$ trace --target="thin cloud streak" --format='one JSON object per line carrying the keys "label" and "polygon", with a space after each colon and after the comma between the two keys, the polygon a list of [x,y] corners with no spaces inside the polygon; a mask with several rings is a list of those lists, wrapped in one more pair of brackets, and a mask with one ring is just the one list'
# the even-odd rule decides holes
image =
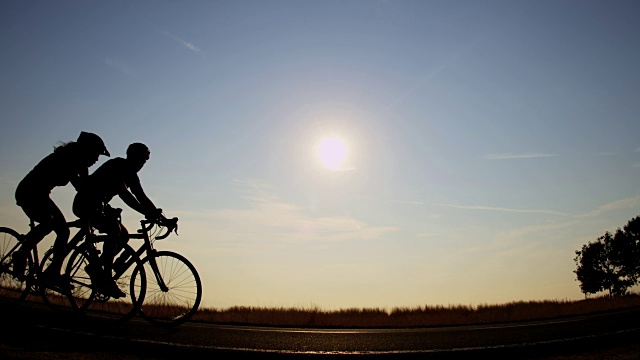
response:
{"label": "thin cloud streak", "polygon": [[522,209],[516,209],[495,207],[476,205],[467,205],[445,204],[434,204],[434,205],[467,210],[479,210],[494,211],[516,213],[529,213],[550,215],[561,216],[569,216],[570,214],[566,213],[548,210]]}
{"label": "thin cloud streak", "polygon": [[118,70],[122,72],[126,75],[129,76],[136,76],[137,74],[135,70],[127,64],[119,61],[114,60],[110,58],[105,58],[104,61],[105,65]]}
{"label": "thin cloud streak", "polygon": [[199,55],[204,55],[203,51],[192,43],[184,40],[177,36],[165,31],[163,31],[164,34],[178,42],[186,48]]}
{"label": "thin cloud streak", "polygon": [[387,203],[396,204],[412,205],[421,206],[425,204],[421,201],[403,200],[384,199],[376,197],[370,196],[359,196],[360,199],[376,201],[377,202],[383,202]]}
{"label": "thin cloud streak", "polygon": [[202,216],[218,222],[223,221],[227,237],[234,237],[241,241],[241,239],[255,239],[268,234],[275,240],[290,242],[311,241],[335,241],[368,240],[376,239],[387,233],[397,231],[398,227],[390,226],[371,226],[356,218],[348,216],[333,216],[315,217],[307,215],[301,207],[282,201],[269,192],[269,187],[258,181],[248,180],[237,180],[235,183],[240,194],[251,205],[245,209],[225,209],[203,213]]}
{"label": "thin cloud streak", "polygon": [[556,157],[556,154],[542,153],[528,153],[522,154],[500,153],[495,154],[489,154],[485,155],[485,159],[492,160],[496,160],[519,159],[540,158],[551,157]]}
{"label": "thin cloud streak", "polygon": [[583,214],[576,215],[577,218],[582,218],[593,217],[598,216],[604,213],[617,210],[624,209],[634,208],[635,207],[640,206],[640,196],[636,196],[634,197],[630,197],[615,201],[611,203],[606,204],[591,212]]}

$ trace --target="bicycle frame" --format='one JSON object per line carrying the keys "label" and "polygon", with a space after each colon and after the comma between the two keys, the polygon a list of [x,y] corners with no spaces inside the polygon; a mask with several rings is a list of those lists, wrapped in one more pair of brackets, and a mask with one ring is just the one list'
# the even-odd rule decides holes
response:
{"label": "bicycle frame", "polygon": [[[18,233],[19,237],[19,242],[6,252],[5,256],[1,260],[0,258],[1,263],[5,263],[6,259],[12,255],[16,251],[24,246],[25,239],[27,234]],[[34,264],[39,264],[39,258],[37,248],[37,244],[28,250],[33,254],[33,260]],[[29,226],[31,232],[35,226],[35,222],[31,219]]]}
{"label": "bicycle frame", "polygon": [[106,235],[96,235],[93,233],[93,229],[90,225],[88,221],[79,219],[75,220],[66,224],[70,227],[79,228],[78,232],[74,235],[68,243],[67,246],[69,248],[68,253],[70,253],[73,248],[77,246],[81,243],[83,239],[90,237],[104,236]]}
{"label": "bicycle frame", "polygon": [[[149,235],[149,231],[157,222],[146,220],[140,220],[141,227],[136,234],[130,234],[128,239],[141,239],[145,242],[132,254],[125,253],[126,247],[114,262],[114,270],[117,279],[131,266],[134,265],[136,257],[137,258],[144,262],[148,258],[151,267],[158,285],[163,292],[167,292],[169,290],[160,273],[155,257],[156,252],[158,251],[153,248],[153,244]],[[173,229],[171,227],[167,227],[167,231],[163,234],[155,237],[156,240],[165,239]]]}
{"label": "bicycle frame", "polygon": [[[71,249],[79,244],[85,237],[91,233],[88,223],[78,219],[77,220],[66,223],[69,228],[75,227],[80,229],[68,243],[67,245],[68,249],[67,254],[71,252]],[[29,251],[32,256],[33,266],[38,270],[44,270],[40,268],[40,258],[38,248],[38,243],[32,245]],[[4,263],[7,257],[14,253],[18,249],[23,247],[25,239],[28,233],[26,234],[20,234],[20,242],[7,252],[4,258],[0,259]],[[34,229],[35,225],[34,221],[30,219],[30,231]],[[43,259],[47,257],[48,253],[52,251],[52,247],[44,253]]]}
{"label": "bicycle frame", "polygon": [[[7,251],[6,252],[5,256],[0,259],[0,262],[4,264],[5,262],[17,249],[22,247],[22,240],[23,239],[19,239],[20,241],[10,249]],[[21,238],[25,237],[24,236],[23,234],[19,234]]]}
{"label": "bicycle frame", "polygon": [[[32,256],[28,255],[28,269],[32,270],[25,280],[10,274],[5,287],[4,279],[1,291],[9,291],[7,298],[18,304],[29,295],[40,294],[46,304],[57,310],[72,309],[82,315],[83,319],[103,321],[113,324],[126,321],[138,314],[154,325],[173,327],[188,321],[198,309],[202,295],[202,285],[196,269],[190,261],[180,254],[171,251],[154,249],[154,241],[166,238],[173,232],[177,232],[177,218],[169,219],[163,216],[154,220],[141,220],[139,231],[130,235],[129,239],[141,239],[143,244],[134,248],[129,244],[122,244],[113,264],[113,279],[120,288],[129,292],[125,297],[118,296],[114,297],[102,291],[101,276],[95,277],[97,268],[87,269],[88,265],[95,264],[101,265],[100,255],[104,248],[105,241],[112,241],[104,234],[100,234],[85,220],[78,220],[68,223],[69,227],[79,228],[65,248],[70,252],[65,259],[65,271],[64,276],[68,276],[72,286],[70,291],[52,288],[47,284],[39,284],[39,275],[46,267],[53,254],[50,248],[40,260],[37,252]],[[22,240],[24,236],[9,228],[2,227],[8,247],[2,249],[4,258],[7,250],[11,253],[25,243]],[[60,302],[59,293],[67,297],[69,303],[66,307]],[[1,264],[11,270],[12,261],[5,261]],[[34,260],[43,262],[39,265],[34,264]],[[149,290],[152,297],[145,297]],[[155,273],[153,279],[149,272]]]}
{"label": "bicycle frame", "polygon": [[[2,267],[0,273],[4,274],[10,268],[12,260],[8,261],[8,259],[14,256],[16,251],[23,250],[26,255],[26,265],[24,277],[15,274],[11,276],[19,280],[22,294],[16,298],[20,302],[30,296],[41,296],[45,303],[55,309],[59,308],[58,305],[50,301],[60,294],[64,295],[64,291],[59,289],[46,286],[42,281],[42,275],[54,255],[53,251],[54,247],[50,247],[41,255],[39,245],[41,241],[35,242],[27,241],[28,234],[35,228],[35,223],[32,219],[29,224],[31,230],[25,234],[21,234],[9,228],[2,228],[4,233],[14,237],[18,241],[9,248],[3,249],[3,255],[1,261]],[[55,255],[65,257],[70,253],[79,247],[84,240],[94,236],[88,223],[80,220],[66,223],[69,228],[73,227],[80,228],[77,232],[63,250],[67,253]]]}

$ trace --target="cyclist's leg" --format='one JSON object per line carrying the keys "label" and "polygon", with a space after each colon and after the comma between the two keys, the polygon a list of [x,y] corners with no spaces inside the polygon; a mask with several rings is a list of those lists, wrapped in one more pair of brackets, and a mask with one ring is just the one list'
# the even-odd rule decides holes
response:
{"label": "cyclist's leg", "polygon": [[53,201],[48,197],[33,197],[28,199],[23,199],[19,204],[27,216],[32,220],[38,224],[31,229],[26,235],[23,245],[23,248],[29,250],[35,246],[47,235],[53,230],[53,213],[56,212],[61,213]]}
{"label": "cyclist's leg", "polygon": [[107,285],[107,290],[110,295],[116,297],[124,297],[126,294],[118,285],[117,281],[113,277],[113,266],[116,253],[117,254],[127,245],[128,239],[128,232],[124,226],[118,221],[118,232],[117,236],[112,237],[110,245],[105,243],[109,250],[104,252],[102,260],[105,272],[109,277]]}
{"label": "cyclist's leg", "polygon": [[117,236],[112,236],[112,241],[108,244],[105,243],[105,248],[109,248],[104,253],[102,258],[103,264],[105,271],[109,274],[112,272],[115,255],[117,254],[128,244],[129,236],[128,230],[126,228],[119,220],[117,226],[113,226],[114,232],[117,232]]}
{"label": "cyclist's leg", "polygon": [[30,219],[37,224],[27,233],[23,239],[21,247],[13,253],[13,260],[14,264],[13,269],[16,274],[24,274],[26,263],[26,259],[30,257],[29,252],[37,247],[37,244],[48,234],[52,231],[52,205],[59,211],[51,199],[47,196],[33,196],[27,197],[23,196],[20,200],[19,205]]}
{"label": "cyclist's leg", "polygon": [[64,215],[53,201],[48,197],[44,199],[40,199],[37,209],[33,206],[29,206],[25,211],[35,221],[39,223],[27,236],[31,248],[35,248],[42,239],[46,235],[53,230],[56,234],[50,261],[47,265],[47,269],[43,269],[42,278],[44,286],[58,289],[58,291],[66,291],[70,289],[69,283],[61,275],[62,266],[66,253],[66,248],[70,233]]}
{"label": "cyclist's leg", "polygon": [[63,214],[57,206],[51,201],[49,205],[51,212],[51,227],[56,234],[56,238],[53,247],[53,252],[50,265],[47,269],[51,275],[59,277],[64,259],[66,255],[66,249],[70,235],[70,231]]}
{"label": "cyclist's leg", "polygon": [[100,212],[99,216],[94,216],[91,222],[100,232],[107,235],[102,245],[102,252],[99,260],[100,264],[90,264],[90,271],[94,276],[97,282],[95,285],[101,288],[102,292],[114,297],[123,297],[127,294],[120,290],[112,276],[112,271],[114,258],[118,251],[118,244],[122,226],[121,225],[119,219],[108,216]]}
{"label": "cyclist's leg", "polygon": [[102,253],[100,259],[102,263],[102,267],[106,270],[111,270],[114,257],[117,251],[121,228],[121,225],[118,220],[103,217],[100,222],[96,227],[103,233],[107,234],[107,238],[104,243]]}
{"label": "cyclist's leg", "polygon": [[[142,263],[138,256],[134,256],[120,269],[118,280],[122,289],[126,289],[127,293],[124,297],[116,298],[102,291],[101,287],[94,284],[94,276],[85,271],[89,264],[94,264],[98,259],[94,249],[104,249],[104,236],[99,236],[82,244],[72,252],[67,263],[67,272],[71,277],[74,288],[68,295],[71,306],[88,320],[98,320],[104,325],[120,323],[136,315],[144,298],[146,287],[146,274],[139,275],[134,282],[132,276],[133,270],[142,267]],[[125,250],[130,253],[136,253],[128,246]]]}

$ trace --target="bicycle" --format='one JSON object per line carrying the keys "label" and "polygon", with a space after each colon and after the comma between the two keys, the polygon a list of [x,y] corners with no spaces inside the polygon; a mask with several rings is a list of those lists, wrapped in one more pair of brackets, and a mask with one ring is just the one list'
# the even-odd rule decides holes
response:
{"label": "bicycle", "polygon": [[114,258],[113,271],[112,275],[121,289],[125,291],[126,297],[117,299],[100,292],[93,279],[87,272],[87,265],[99,261],[98,256],[104,240],[104,236],[96,236],[84,242],[75,248],[70,255],[65,272],[74,288],[68,295],[71,306],[89,319],[109,320],[114,323],[121,323],[130,319],[137,313],[146,320],[155,325],[170,327],[179,325],[189,320],[198,309],[202,295],[202,285],[198,272],[190,261],[180,254],[170,251],[159,251],[154,249],[154,241],[167,238],[173,231],[177,234],[177,218],[169,219],[162,216],[156,220],[141,220],[139,230],[134,234],[130,234],[129,239],[140,239],[144,242],[136,251],[127,243]]}
{"label": "bicycle", "polygon": [[[21,234],[10,228],[0,226],[0,294],[10,305],[18,305],[30,296],[40,297],[44,303],[54,310],[67,310],[71,308],[67,299],[71,290],[52,287],[41,281],[42,275],[51,262],[53,254],[53,247],[48,248],[40,262],[38,244],[23,252],[25,258],[21,259],[24,268],[16,273],[16,253],[23,249],[27,234]],[[67,255],[88,237],[95,238],[102,236],[93,234],[93,230],[87,222],[78,219],[67,223],[67,226],[80,229],[69,242],[67,246]],[[35,225],[33,219],[28,226],[33,229]]]}
{"label": "bicycle", "polygon": [[[16,273],[14,257],[17,251],[23,250],[24,244],[27,234],[21,234],[10,228],[0,226],[0,295],[11,305],[17,305],[24,301],[30,295],[41,297],[43,302],[53,309],[58,310],[64,308],[65,293],[67,290],[48,286],[41,281],[42,275],[52,260],[53,247],[48,248],[40,262],[37,244],[30,249],[24,251],[23,268],[20,272]],[[69,227],[80,226],[77,221],[68,223]],[[32,230],[35,225],[32,219],[29,225]]]}
{"label": "bicycle", "polygon": [[16,250],[21,249],[25,236],[12,229],[4,227],[0,227],[0,295],[12,305],[16,305],[23,301],[26,296],[25,292],[28,288],[28,280],[32,266],[33,259],[29,255],[25,260],[27,263],[24,270],[17,273],[14,269],[14,264],[13,257]]}

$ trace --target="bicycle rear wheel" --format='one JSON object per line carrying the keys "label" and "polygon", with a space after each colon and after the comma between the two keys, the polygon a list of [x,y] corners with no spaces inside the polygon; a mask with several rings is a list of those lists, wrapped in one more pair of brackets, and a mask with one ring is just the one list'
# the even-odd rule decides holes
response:
{"label": "bicycle rear wheel", "polygon": [[[117,325],[125,322],[132,318],[138,311],[140,304],[144,299],[146,284],[146,277],[138,277],[135,281],[132,275],[135,269],[143,265],[139,258],[134,257],[129,267],[116,280],[119,287],[125,292],[126,296],[122,298],[114,298],[101,292],[100,287],[95,284],[91,276],[87,273],[86,268],[90,261],[94,264],[100,264],[98,254],[102,249],[103,239],[99,238],[89,243],[85,243],[72,253],[68,261],[66,273],[74,288],[68,296],[71,306],[87,320],[98,321],[103,324]],[[133,253],[133,249],[126,245],[128,251]]]}
{"label": "bicycle rear wheel", "polygon": [[33,263],[30,252],[27,253],[26,260],[26,265],[24,269],[19,275],[14,272],[13,253],[21,246],[23,236],[14,230],[6,227],[0,227],[0,298],[6,303],[10,305],[16,305],[22,302],[30,292],[31,284],[32,283]]}
{"label": "bicycle rear wheel", "polygon": [[[141,316],[154,325],[171,327],[179,325],[190,319],[198,309],[202,295],[202,284],[198,273],[193,265],[182,255],[169,251],[159,251],[153,257],[147,257],[143,262],[144,268],[137,268],[133,275],[134,279],[145,275],[145,269],[147,286],[145,298],[140,309]],[[153,265],[154,258],[157,265],[158,276],[162,278],[167,287],[166,291],[160,288]]]}

